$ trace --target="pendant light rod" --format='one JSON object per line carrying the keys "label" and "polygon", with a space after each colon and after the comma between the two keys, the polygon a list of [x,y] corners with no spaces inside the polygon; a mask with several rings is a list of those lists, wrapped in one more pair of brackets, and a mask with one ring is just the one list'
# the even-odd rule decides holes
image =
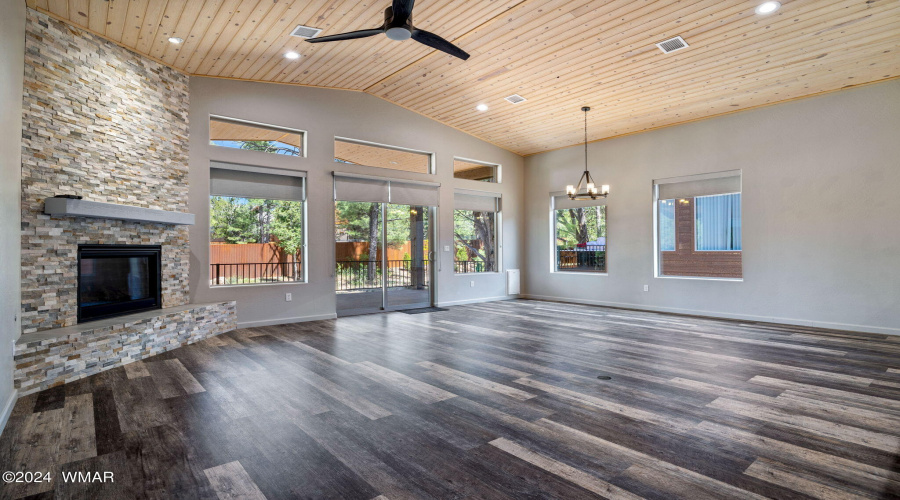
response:
{"label": "pendant light rod", "polygon": [[591,108],[587,106],[585,106],[580,109],[584,112],[584,143],[585,173],[588,174],[588,150],[587,127],[587,114]]}
{"label": "pendant light rod", "polygon": [[592,108],[585,106],[580,109],[584,112],[584,160],[585,164],[584,171],[577,185],[567,185],[566,192],[569,198],[573,200],[585,200],[590,199],[595,200],[598,198],[605,198],[609,192],[609,185],[604,185],[598,190],[590,173],[588,167],[588,146],[587,123],[587,114]]}

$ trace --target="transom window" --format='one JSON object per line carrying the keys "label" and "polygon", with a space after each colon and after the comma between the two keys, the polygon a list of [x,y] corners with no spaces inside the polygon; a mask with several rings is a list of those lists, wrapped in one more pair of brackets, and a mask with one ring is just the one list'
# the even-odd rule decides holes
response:
{"label": "transom window", "polygon": [[472,180],[484,182],[495,183],[499,183],[499,165],[458,158],[454,158],[454,178]]}
{"label": "transom window", "polygon": [[335,138],[334,162],[420,173],[433,173],[433,155],[429,153],[342,138]]}
{"label": "transom window", "polygon": [[210,145],[291,156],[304,156],[305,132],[301,131],[227,118],[212,116],[210,120]]}

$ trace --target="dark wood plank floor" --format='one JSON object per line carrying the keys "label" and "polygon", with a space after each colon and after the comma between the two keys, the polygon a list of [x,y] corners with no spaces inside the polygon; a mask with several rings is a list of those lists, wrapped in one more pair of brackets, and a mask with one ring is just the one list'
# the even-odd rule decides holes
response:
{"label": "dark wood plank floor", "polygon": [[[895,498],[900,496],[900,338],[797,327],[733,322],[565,304],[521,300],[455,307],[448,311],[414,315],[397,313],[240,330],[20,399],[0,440],[0,470],[51,472],[52,482],[2,486],[5,498],[316,498],[364,499],[451,498]],[[62,472],[113,472],[113,483],[63,482]]]}

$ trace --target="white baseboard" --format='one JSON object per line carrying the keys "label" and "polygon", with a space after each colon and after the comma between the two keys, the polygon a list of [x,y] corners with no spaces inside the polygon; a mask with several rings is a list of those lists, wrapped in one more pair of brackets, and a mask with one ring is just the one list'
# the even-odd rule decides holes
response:
{"label": "white baseboard", "polygon": [[774,323],[829,329],[891,335],[900,335],[900,328],[895,328],[866,325],[862,325],[820,321],[814,320],[743,314],[656,306],[640,304],[600,301],[566,297],[535,295],[525,294],[521,298],[538,300],[555,301],[589,305],[607,306],[657,312],[666,312],[680,314],[718,318]]}
{"label": "white baseboard", "polygon": [[503,296],[500,296],[484,298],[468,299],[453,301],[438,302],[436,305],[438,307],[444,307],[448,306],[470,304],[477,303],[498,301],[507,300],[513,300],[518,298],[523,297],[519,295],[507,295]]}
{"label": "white baseboard", "polygon": [[0,433],[1,435],[3,430],[4,430],[10,416],[13,408],[17,400],[17,390],[13,389],[11,392],[9,397],[3,406],[2,413],[0,413]]}
{"label": "white baseboard", "polygon": [[237,322],[237,328],[248,328],[264,326],[269,326],[322,320],[334,319],[338,316],[334,313],[329,314],[315,315],[269,320],[242,322]]}

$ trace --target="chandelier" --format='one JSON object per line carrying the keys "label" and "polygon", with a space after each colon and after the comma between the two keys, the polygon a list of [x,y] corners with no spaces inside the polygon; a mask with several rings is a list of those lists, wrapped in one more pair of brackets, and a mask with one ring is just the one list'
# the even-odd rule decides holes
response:
{"label": "chandelier", "polygon": [[585,161],[585,169],[577,185],[567,185],[566,189],[566,193],[571,200],[595,200],[598,198],[606,198],[610,190],[609,185],[603,185],[598,189],[588,169],[587,162],[587,151],[588,147],[587,130],[587,114],[591,108],[586,106],[581,108],[584,113],[584,139]]}

